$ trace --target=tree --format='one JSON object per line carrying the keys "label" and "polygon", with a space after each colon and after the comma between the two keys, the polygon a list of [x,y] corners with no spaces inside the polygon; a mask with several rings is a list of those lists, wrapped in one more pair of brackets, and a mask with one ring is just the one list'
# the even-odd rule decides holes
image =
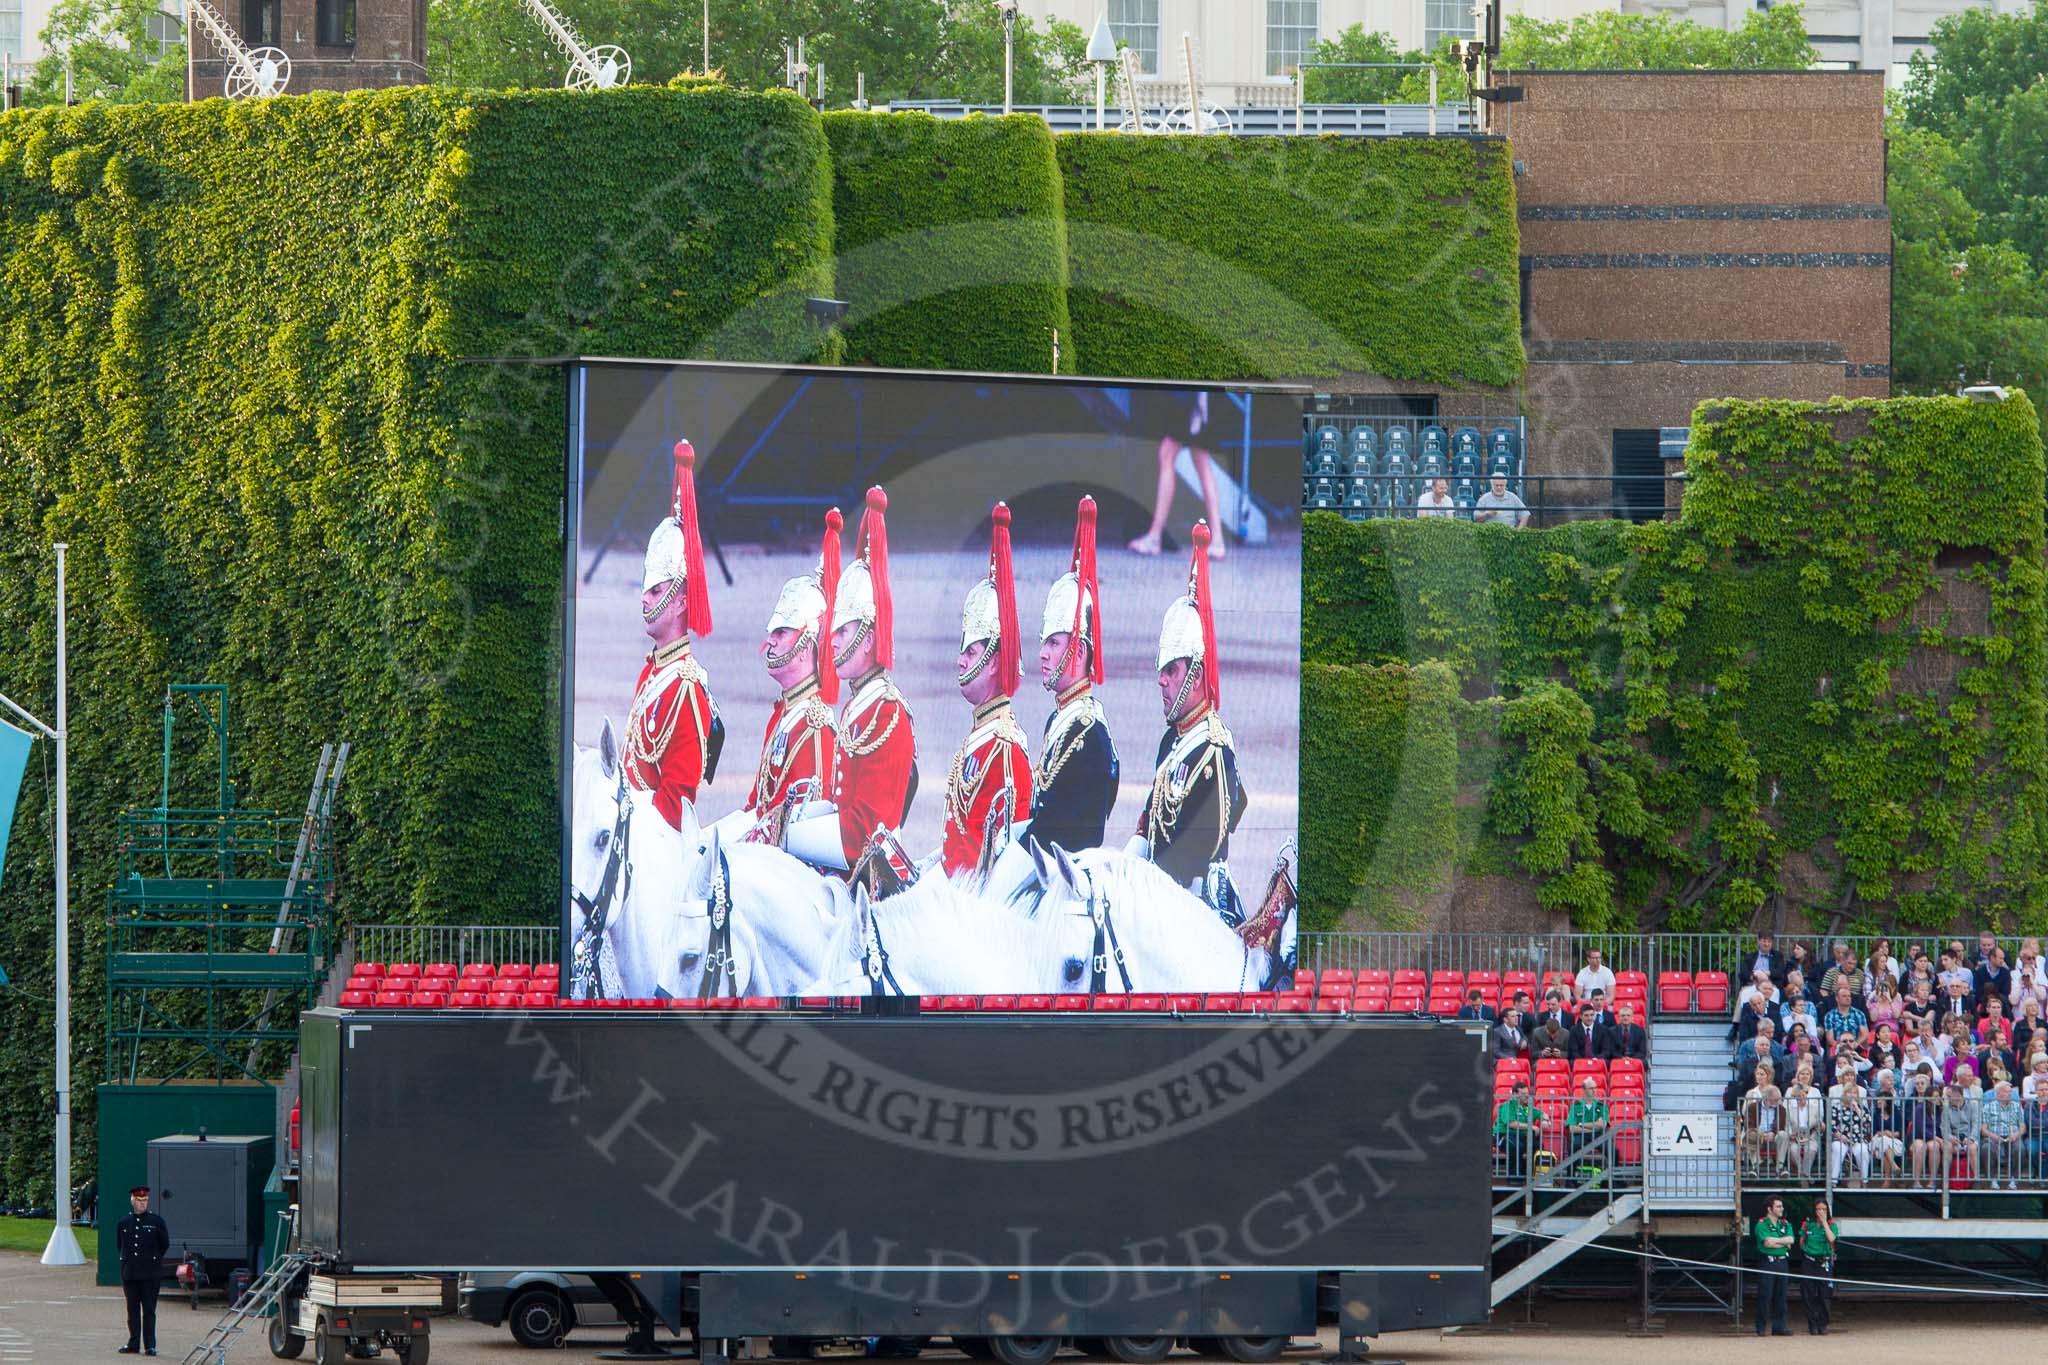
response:
{"label": "tree", "polygon": [[152,24],[160,22],[157,0],[58,0],[40,37],[46,49],[23,90],[26,104],[58,104],[64,102],[66,57],[71,68],[72,95],[75,100],[101,99],[122,103],[177,101],[184,97],[185,51],[182,44],[160,54],[159,40],[152,32]]}
{"label": "tree", "polygon": [[1807,39],[1801,4],[1784,4],[1747,12],[1740,27],[1729,31],[1662,14],[1646,15],[1599,11],[1568,20],[1533,20],[1517,14],[1507,18],[1502,40],[1501,66],[1514,69],[1744,70],[1807,69],[1818,56]]}
{"label": "tree", "polygon": [[[1395,69],[1353,70],[1311,69],[1305,72],[1304,102],[1330,104],[1370,104],[1404,102],[1403,87],[1411,72]],[[1427,62],[1426,55],[1417,50],[1402,51],[1385,32],[1366,32],[1362,24],[1353,24],[1332,39],[1320,39],[1310,53],[1310,61],[1320,63],[1392,63]]]}
{"label": "tree", "polygon": [[1930,54],[1915,53],[1901,102],[1907,124],[1930,129],[1955,142],[1967,133],[1971,104],[1992,105],[2034,85],[2048,69],[2048,0],[2036,0],[2031,11],[2001,15],[1988,8],[1969,8],[1936,21],[1930,32]]}

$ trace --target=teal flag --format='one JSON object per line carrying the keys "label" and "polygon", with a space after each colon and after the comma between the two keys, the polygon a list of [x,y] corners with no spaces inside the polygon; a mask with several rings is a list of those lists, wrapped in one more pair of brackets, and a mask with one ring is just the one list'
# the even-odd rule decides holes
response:
{"label": "teal flag", "polygon": [[5,855],[12,828],[18,795],[33,740],[32,735],[0,720],[0,877],[4,877]]}

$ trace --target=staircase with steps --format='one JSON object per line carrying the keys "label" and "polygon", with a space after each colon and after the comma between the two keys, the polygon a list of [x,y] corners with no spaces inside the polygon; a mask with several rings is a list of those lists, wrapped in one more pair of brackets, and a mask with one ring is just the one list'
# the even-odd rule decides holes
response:
{"label": "staircase with steps", "polygon": [[1654,1209],[1731,1209],[1735,1195],[1734,1115],[1722,1112],[1722,1095],[1732,1074],[1733,1044],[1729,1042],[1727,1020],[1684,1015],[1658,1017],[1652,1025],[1649,1070],[1649,1109],[1652,1114],[1714,1114],[1720,1139],[1717,1157],[1655,1158],[1646,1155],[1647,1203]]}

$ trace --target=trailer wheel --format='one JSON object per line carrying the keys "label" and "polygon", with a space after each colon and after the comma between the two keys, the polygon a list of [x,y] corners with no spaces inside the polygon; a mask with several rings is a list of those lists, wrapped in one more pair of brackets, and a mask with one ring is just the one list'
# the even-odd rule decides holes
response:
{"label": "trailer wheel", "polygon": [[1222,1352],[1234,1360],[1249,1365],[1258,1365],[1278,1359],[1285,1350],[1289,1339],[1286,1335],[1274,1336],[1227,1336],[1216,1339]]}
{"label": "trailer wheel", "polygon": [[1053,1336],[997,1336],[988,1339],[995,1359],[1001,1365],[1049,1365],[1060,1349],[1061,1338]]}
{"label": "trailer wheel", "polygon": [[335,1335],[330,1329],[324,1315],[316,1323],[313,1340],[315,1365],[343,1365],[347,1348],[347,1337]]}
{"label": "trailer wheel", "polygon": [[560,1295],[550,1288],[541,1287],[524,1291],[507,1309],[506,1320],[513,1338],[523,1347],[539,1349],[556,1348],[562,1346],[570,1324]]}
{"label": "trailer wheel", "polygon": [[408,1338],[404,1343],[397,1346],[396,1351],[401,1365],[428,1365],[430,1353],[430,1339],[425,1333]]}
{"label": "trailer wheel", "polygon": [[1103,1339],[1107,1354],[1126,1365],[1153,1365],[1166,1359],[1174,1350],[1175,1340],[1172,1336],[1145,1337],[1114,1336]]}
{"label": "trailer wheel", "polygon": [[271,1317],[268,1327],[268,1345],[273,1356],[282,1359],[296,1359],[302,1354],[306,1339],[292,1331],[284,1316],[281,1304],[278,1312]]}

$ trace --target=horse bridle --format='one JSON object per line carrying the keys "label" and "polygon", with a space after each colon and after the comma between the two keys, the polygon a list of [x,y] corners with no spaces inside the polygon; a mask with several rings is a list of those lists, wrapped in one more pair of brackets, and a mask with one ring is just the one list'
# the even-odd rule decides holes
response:
{"label": "horse bridle", "polygon": [[889,954],[881,938],[878,918],[871,909],[866,918],[865,937],[862,961],[863,968],[869,979],[869,996],[875,998],[905,994],[890,965]]}
{"label": "horse bridle", "polygon": [[737,965],[732,948],[732,904],[729,869],[725,853],[721,847],[707,900],[707,908],[711,921],[704,959],[705,979],[700,994],[706,998],[717,997],[729,984],[733,995],[739,994]]}
{"label": "horse bridle", "polygon": [[627,787],[624,765],[620,764],[616,796],[617,815],[609,845],[606,865],[595,892],[588,896],[571,886],[572,900],[584,913],[584,925],[572,946],[570,998],[593,998],[592,989],[602,994],[599,954],[608,925],[610,907],[630,894],[631,867],[628,855],[633,804]]}
{"label": "horse bridle", "polygon": [[1115,925],[1111,917],[1111,904],[1107,893],[1099,890],[1094,875],[1088,877],[1087,912],[1092,922],[1094,938],[1091,953],[1091,994],[1101,994],[1108,988],[1108,966],[1114,961],[1124,994],[1130,994],[1133,988],[1125,954],[1120,944]]}

